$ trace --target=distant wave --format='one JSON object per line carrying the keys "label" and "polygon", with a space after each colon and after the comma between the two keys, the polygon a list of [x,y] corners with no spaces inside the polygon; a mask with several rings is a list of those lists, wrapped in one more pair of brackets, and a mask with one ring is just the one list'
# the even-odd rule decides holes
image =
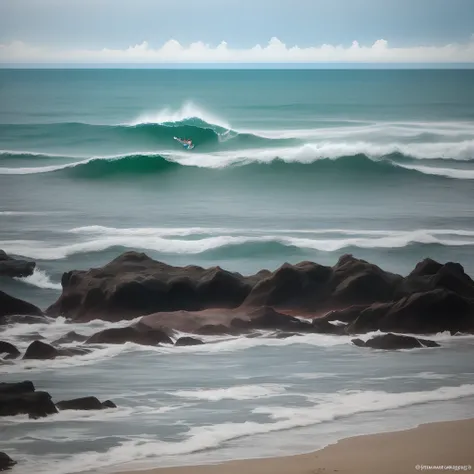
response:
{"label": "distant wave", "polygon": [[330,147],[319,147],[306,145],[302,147],[278,149],[256,149],[247,151],[207,154],[180,152],[131,154],[80,159],[62,164],[30,167],[0,167],[0,175],[29,175],[51,173],[61,173],[65,176],[80,178],[104,178],[118,176],[155,174],[181,168],[196,168],[214,170],[233,168],[244,166],[270,166],[277,170],[288,171],[291,166],[294,171],[309,172],[308,165],[320,176],[327,172],[337,171],[339,176],[350,176],[356,173],[386,175],[400,173],[416,173],[428,176],[466,180],[474,180],[474,168],[446,167],[428,166],[400,161],[400,157],[384,158],[372,158],[364,154],[350,155],[350,150],[343,150]]}
{"label": "distant wave", "polygon": [[292,247],[299,250],[309,250],[325,252],[334,252],[350,248],[374,249],[389,248],[401,248],[413,245],[474,246],[474,232],[465,230],[439,231],[434,230],[396,231],[382,235],[364,235],[350,236],[344,235],[306,236],[273,234],[259,235],[252,234],[242,235],[223,234],[202,237],[199,233],[191,234],[178,235],[171,234],[165,235],[159,231],[151,232],[134,233],[129,230],[122,232],[118,230],[116,232],[92,233],[87,239],[70,244],[57,244],[49,242],[23,240],[19,241],[0,241],[0,247],[10,254],[45,260],[55,260],[78,254],[104,251],[112,248],[137,249],[169,255],[174,254],[198,254],[223,250],[230,248],[238,249],[240,255],[262,253],[280,255],[283,247]]}

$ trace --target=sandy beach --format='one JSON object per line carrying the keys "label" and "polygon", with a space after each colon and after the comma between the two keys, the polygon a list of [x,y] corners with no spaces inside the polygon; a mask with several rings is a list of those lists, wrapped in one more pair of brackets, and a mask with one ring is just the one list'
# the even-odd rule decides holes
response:
{"label": "sandy beach", "polygon": [[[219,464],[155,469],[135,472],[142,474],[312,474],[340,473],[355,474],[377,473],[382,474],[400,474],[420,472],[468,472],[474,470],[474,419],[426,424],[410,430],[354,437],[342,440],[321,450],[308,454],[293,456],[264,459],[232,461]],[[134,474],[133,470],[125,473],[121,470],[121,474]]]}

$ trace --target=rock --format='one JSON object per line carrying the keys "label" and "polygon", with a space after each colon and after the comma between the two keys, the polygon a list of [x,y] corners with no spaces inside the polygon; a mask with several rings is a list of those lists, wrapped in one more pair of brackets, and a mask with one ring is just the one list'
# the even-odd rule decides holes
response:
{"label": "rock", "polygon": [[22,381],[24,382],[10,383],[0,383],[0,395],[7,394],[15,394],[29,392],[34,392],[35,390],[34,384],[30,381]]}
{"label": "rock", "polygon": [[70,400],[62,401],[56,403],[57,408],[61,410],[100,410],[108,408],[116,408],[115,404],[109,400],[102,403],[95,397],[89,396]]}
{"label": "rock", "polygon": [[376,349],[394,350],[403,349],[409,349],[425,347],[439,347],[441,346],[434,341],[416,338],[414,337],[389,333],[387,334],[375,336],[365,342],[359,339],[353,339],[352,343],[360,347],[366,347]]}
{"label": "rock", "polygon": [[173,344],[173,342],[165,331],[158,329],[153,329],[142,325],[141,327],[133,326],[118,328],[111,328],[99,332],[87,339],[86,344],[98,343],[101,344],[122,344],[126,342],[132,342],[137,344],[154,346],[161,343],[168,344]]}
{"label": "rock", "polygon": [[37,359],[41,360],[54,359],[57,357],[68,357],[87,354],[90,350],[83,348],[56,348],[51,345],[44,343],[40,341],[34,341],[29,345],[23,358],[24,359]]}
{"label": "rock", "polygon": [[191,337],[181,337],[175,342],[175,346],[186,346],[201,345],[205,343],[202,340]]}
{"label": "rock", "polygon": [[37,307],[20,299],[13,297],[2,291],[0,291],[0,323],[2,325],[4,317],[12,315],[25,315],[42,316],[43,314],[41,310]]}
{"label": "rock", "polygon": [[9,256],[2,250],[0,250],[0,276],[5,276],[14,278],[18,278],[27,277],[33,274],[36,266],[35,262],[17,259]]}
{"label": "rock", "polygon": [[464,268],[458,263],[449,262],[443,265],[431,259],[426,259],[416,265],[415,269],[404,279],[400,292],[404,295],[409,295],[414,293],[431,291],[437,289],[445,289],[467,298],[474,298],[474,281],[464,272]]}
{"label": "rock", "polygon": [[231,327],[240,329],[241,330],[268,330],[277,329],[282,331],[305,332],[312,332],[312,325],[299,319],[276,311],[272,308],[268,307],[262,307],[248,312],[248,318],[246,319],[236,318],[231,321]]}
{"label": "rock", "polygon": [[31,382],[26,381],[19,383],[4,383],[0,384],[0,416],[15,416],[21,414],[28,414],[30,418],[38,418],[48,416],[46,415],[57,413],[57,409],[52,401],[50,393],[45,392],[35,391],[34,386]]}
{"label": "rock", "polygon": [[6,453],[0,452],[0,471],[4,471],[10,469],[15,465],[17,464],[15,460],[14,462]]}
{"label": "rock", "polygon": [[251,306],[262,306],[267,305],[275,308],[297,310],[308,312],[342,308],[352,305],[371,303],[375,301],[390,301],[403,278],[398,275],[383,271],[378,267],[363,260],[357,259],[350,255],[343,255],[334,267],[326,267],[310,262],[302,262],[295,265],[285,264],[266,278],[255,285],[244,304]]}
{"label": "rock", "polygon": [[182,310],[197,311],[208,308],[230,308],[239,306],[249,293],[257,277],[244,277],[237,273],[228,272],[218,267],[207,269],[195,266],[175,267],[153,260],[143,253],[126,252],[102,268],[91,269],[87,271],[72,271],[64,274],[62,278],[63,291],[58,301],[47,309],[47,314],[53,316],[63,315],[69,318],[87,321],[96,318],[115,321],[135,318],[139,316],[159,312],[166,312]]}
{"label": "rock", "polygon": [[74,331],[69,332],[53,342],[52,344],[58,345],[66,343],[79,342],[83,342],[87,340],[88,336],[83,335],[79,334]]}
{"label": "rock", "polygon": [[0,354],[5,353],[8,355],[3,359],[15,359],[19,357],[20,355],[20,351],[13,345],[9,343],[4,341],[0,341]]}
{"label": "rock", "polygon": [[36,340],[29,345],[22,359],[53,359],[59,356],[60,354],[59,350],[48,344]]}
{"label": "rock", "polygon": [[394,303],[384,304],[374,304],[362,311],[358,318],[347,328],[348,333],[361,333],[378,330],[385,332],[404,332],[418,334],[431,334],[446,331],[453,333],[460,332],[472,333],[474,329],[474,317],[472,305],[467,299],[447,290],[437,289],[428,292],[418,293],[405,297]]}

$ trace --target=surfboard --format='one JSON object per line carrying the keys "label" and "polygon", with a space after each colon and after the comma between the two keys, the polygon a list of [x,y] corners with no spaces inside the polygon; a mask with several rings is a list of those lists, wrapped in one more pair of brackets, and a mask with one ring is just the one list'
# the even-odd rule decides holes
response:
{"label": "surfboard", "polygon": [[181,144],[185,149],[192,150],[194,148],[194,144],[189,145],[189,144],[183,142],[180,138],[176,137],[172,137]]}

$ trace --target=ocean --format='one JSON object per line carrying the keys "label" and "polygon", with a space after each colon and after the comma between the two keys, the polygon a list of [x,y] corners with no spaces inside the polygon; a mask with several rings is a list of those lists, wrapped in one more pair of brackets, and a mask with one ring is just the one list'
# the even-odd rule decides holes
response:
{"label": "ocean", "polygon": [[[0,248],[9,254],[32,258],[38,263],[34,275],[23,279],[0,279],[0,289],[45,308],[60,296],[62,272],[101,266],[127,250],[137,250],[172,265],[218,266],[245,274],[306,260],[333,266],[345,252],[406,276],[422,258],[462,263],[467,273],[474,277],[474,70],[201,70],[102,69],[4,70],[0,70]],[[49,391],[56,400],[90,395],[113,400],[120,408],[98,412],[65,412],[35,422],[22,416],[1,419],[0,446],[20,463],[13,472],[68,474],[86,470],[107,472],[123,468],[187,464],[311,451],[348,435],[406,428],[423,422],[471,417],[474,398],[473,336],[436,335],[443,348],[383,353],[354,347],[349,337],[313,334],[285,339],[209,338],[214,344],[179,348],[148,347],[135,345],[105,346],[87,355],[52,361],[22,361],[0,366],[1,381],[32,380],[38,389]],[[129,325],[130,322],[71,324],[60,318],[50,323],[4,327],[0,337],[26,349],[26,335],[38,332],[50,341],[71,330],[89,335],[104,327]],[[173,137],[191,138],[196,148],[187,152]]]}

